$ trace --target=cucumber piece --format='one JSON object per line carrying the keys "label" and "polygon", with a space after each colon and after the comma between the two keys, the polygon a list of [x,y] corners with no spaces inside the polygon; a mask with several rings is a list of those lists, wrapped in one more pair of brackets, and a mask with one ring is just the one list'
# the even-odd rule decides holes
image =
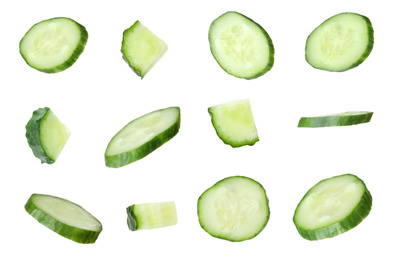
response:
{"label": "cucumber piece", "polygon": [[249,79],[257,78],[263,75],[273,67],[274,61],[274,47],[271,39],[267,32],[258,24],[249,18],[237,12],[230,11],[221,15],[211,23],[209,30],[209,39],[210,49],[213,56],[222,69],[229,74],[238,78]]}
{"label": "cucumber piece", "polygon": [[298,127],[321,127],[340,126],[344,126],[355,125],[370,122],[373,112],[361,111],[348,112],[340,113],[328,115],[313,117],[302,117],[298,123]]}
{"label": "cucumber piece", "polygon": [[354,13],[341,13],[328,19],[315,29],[307,38],[305,54],[307,62],[314,68],[328,71],[339,72],[345,71],[356,67],[366,60],[373,48],[374,40],[374,31],[370,20],[366,17],[362,15]]}
{"label": "cucumber piece", "polygon": [[251,108],[248,98],[243,100],[238,100],[213,106],[208,108],[208,111],[211,117],[212,124],[219,138],[225,143],[235,148],[247,145],[253,146],[259,139]]}
{"label": "cucumber piece", "polygon": [[68,140],[71,133],[69,129],[64,125],[52,111],[50,108],[46,107],[44,108],[40,108],[34,111],[32,117],[28,122],[26,126],[26,137],[29,145],[35,156],[40,159],[42,163],[52,164],[57,160],[65,145]]}
{"label": "cucumber piece", "polygon": [[180,126],[180,107],[168,107],[170,108],[161,109],[142,116],[130,122],[113,137],[109,143],[105,152],[105,160],[106,166],[114,168],[121,167],[136,161],[146,156],[171,139],[178,133]]}
{"label": "cucumber piece", "polygon": [[366,218],[370,212],[372,205],[372,197],[363,181],[356,176],[351,174],[345,174],[322,180],[309,190],[300,202],[297,207],[294,214],[293,221],[300,235],[307,240],[317,240],[336,236],[354,228]]}
{"label": "cucumber piece", "polygon": [[177,224],[177,214],[176,209],[175,202],[162,202],[158,203],[153,203],[135,204],[127,207],[127,223],[130,230],[133,231],[147,229],[152,229],[171,226]]}
{"label": "cucumber piece", "polygon": [[72,66],[77,60],[83,51],[88,39],[88,33],[84,26],[69,18],[61,17],[51,18],[37,23],[31,27],[21,40],[19,47],[20,53],[28,65],[40,71],[48,73],[55,73],[63,71]]}
{"label": "cucumber piece", "polygon": [[51,230],[66,238],[78,243],[94,243],[97,239],[102,230],[102,226],[100,222],[88,212],[80,206],[72,202],[65,199],[49,195],[39,194],[32,194],[25,205],[25,210],[34,218],[39,222]]}
{"label": "cucumber piece", "polygon": [[142,79],[161,58],[165,53],[168,47],[166,43],[161,39],[154,34],[147,28],[138,20],[131,27],[127,29],[123,32],[123,38],[121,51],[122,51],[123,58],[138,76]]}
{"label": "cucumber piece", "polygon": [[232,176],[224,179],[218,182],[203,193],[198,199],[197,212],[200,225],[207,233],[214,237],[230,241],[237,242],[251,239],[258,235],[264,228],[268,221],[270,213],[269,209],[268,200],[265,190],[261,184],[250,178],[242,176]]}

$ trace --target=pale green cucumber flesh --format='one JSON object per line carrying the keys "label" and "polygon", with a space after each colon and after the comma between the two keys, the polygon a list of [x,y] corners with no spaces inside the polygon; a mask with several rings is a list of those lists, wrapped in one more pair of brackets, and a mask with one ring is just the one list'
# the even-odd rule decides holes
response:
{"label": "pale green cucumber flesh", "polygon": [[249,79],[257,78],[263,75],[273,67],[274,61],[274,47],[271,39],[267,32],[258,24],[249,18],[239,13],[230,11],[220,16],[211,23],[209,31],[209,39],[210,49],[213,56],[222,69],[229,74],[238,78]]}
{"label": "pale green cucumber flesh", "polygon": [[127,207],[127,223],[130,230],[133,231],[147,229],[152,229],[171,226],[177,224],[177,214],[176,209],[175,202],[162,202],[158,203],[153,203],[135,204]]}
{"label": "pale green cucumber flesh", "polygon": [[238,100],[213,106],[208,108],[208,111],[211,117],[212,124],[218,136],[224,143],[234,147],[239,147],[247,145],[253,146],[259,139],[250,103],[248,99]]}
{"label": "pale green cucumber flesh", "polygon": [[130,122],[113,137],[109,143],[105,152],[105,164],[109,167],[116,168],[124,166],[143,158],[170,140],[178,133],[180,126],[180,111],[179,107],[170,107],[163,109],[157,110],[142,116]]}
{"label": "pale green cucumber flesh", "polygon": [[316,240],[334,237],[352,229],[362,222],[369,215],[372,205],[372,197],[363,181],[356,176],[351,174],[345,174],[322,180],[310,189],[299,203],[294,214],[293,221],[300,235],[307,240]]}
{"label": "pale green cucumber flesh", "polygon": [[126,29],[123,33],[122,50],[123,58],[133,70],[136,74],[142,78],[147,74],[156,63],[160,60],[167,50],[167,45],[164,41],[154,34],[139,21],[136,21],[130,28]]}
{"label": "pale green cucumber flesh", "polygon": [[345,126],[361,124],[370,122],[371,118],[372,118],[373,112],[363,111],[351,111],[347,112],[328,115],[312,117],[302,117],[298,123],[298,127],[320,127],[341,126]]}
{"label": "pale green cucumber flesh", "polygon": [[51,18],[37,23],[31,27],[21,40],[19,45],[20,53],[28,65],[40,71],[48,73],[55,73],[63,71],[72,66],[77,60],[82,53],[88,40],[88,33],[84,26],[69,18],[61,17]]}
{"label": "pale green cucumber flesh", "polygon": [[25,205],[25,210],[40,223],[58,234],[75,242],[82,243],[94,243],[97,239],[102,230],[102,226],[100,222],[82,207],[72,202],[65,199],[53,196],[41,194],[32,194],[31,196]]}
{"label": "pale green cucumber flesh", "polygon": [[250,178],[242,176],[231,176],[220,181],[202,193],[198,200],[197,211],[199,222],[202,228],[209,234],[214,237],[230,241],[238,242],[254,238],[263,230],[267,223],[270,215],[268,200],[265,190],[261,184]]}
{"label": "pale green cucumber flesh", "polygon": [[28,122],[26,126],[26,137],[29,145],[34,155],[41,160],[41,163],[53,164],[57,160],[70,136],[71,132],[57,117],[48,106],[44,108],[40,108],[34,111],[32,117]]}
{"label": "pale green cucumber flesh", "polygon": [[308,37],[306,43],[306,47],[305,54],[306,60],[312,67],[323,70],[339,72],[345,71],[356,67],[366,60],[373,48],[374,40],[374,31],[370,20],[366,17],[362,15],[354,13],[341,13],[328,19],[315,29]]}

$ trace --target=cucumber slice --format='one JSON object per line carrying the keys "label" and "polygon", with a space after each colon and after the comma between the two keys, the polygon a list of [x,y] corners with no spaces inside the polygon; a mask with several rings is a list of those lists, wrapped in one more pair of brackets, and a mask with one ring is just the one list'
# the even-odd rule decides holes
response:
{"label": "cucumber slice", "polygon": [[316,240],[333,237],[352,229],[362,222],[369,214],[372,206],[372,197],[363,181],[356,176],[351,174],[345,174],[323,180],[318,183],[309,190],[300,202],[297,207],[294,214],[293,221],[300,235],[307,240]]}
{"label": "cucumber slice", "polygon": [[40,108],[34,111],[32,117],[28,122],[26,126],[26,137],[29,145],[32,150],[34,155],[41,160],[41,163],[45,163],[50,164],[54,163],[58,158],[64,147],[71,133],[69,129],[64,125],[52,111],[50,108],[46,107],[44,108]]}
{"label": "cucumber slice", "polygon": [[271,69],[274,63],[274,47],[271,39],[267,32],[258,24],[249,18],[237,12],[231,11],[225,13],[213,21],[209,30],[209,39],[210,49],[213,56],[222,69],[229,74],[238,78],[249,79],[257,78],[263,75]]}
{"label": "cucumber slice", "polygon": [[39,194],[32,194],[31,196],[25,205],[25,210],[40,223],[58,234],[75,242],[87,244],[88,243],[94,243],[98,237],[102,230],[102,226],[100,222],[88,212],[80,206],[72,202],[65,199],[49,195]]}
{"label": "cucumber slice", "polygon": [[161,58],[164,54],[168,48],[165,42],[154,34],[148,29],[139,21],[136,21],[130,28],[126,29],[123,33],[122,50],[123,58],[138,76],[139,76],[143,79],[144,77],[150,70]]}
{"label": "cucumber slice", "polygon": [[253,146],[259,139],[251,108],[249,100],[245,99],[246,100],[238,100],[213,106],[208,108],[209,113],[211,117],[213,127],[214,127],[219,138],[225,143],[235,148],[247,145]]}
{"label": "cucumber slice", "polygon": [[127,223],[130,230],[133,231],[147,229],[152,229],[171,226],[177,224],[177,216],[175,202],[162,202],[160,203],[153,203],[135,204],[127,207]]}
{"label": "cucumber slice", "polygon": [[252,239],[260,233],[267,224],[270,214],[267,195],[262,185],[254,180],[250,178],[242,176],[234,176],[223,179],[202,193],[198,200],[197,211],[199,222],[202,228],[213,237],[236,242]]}
{"label": "cucumber slice", "polygon": [[69,18],[62,17],[58,17],[39,22],[32,26],[30,29],[20,41],[20,53],[28,65],[40,71],[48,73],[57,73],[65,70],[74,64],[83,51],[88,39],[88,34],[84,26]]}
{"label": "cucumber slice", "polygon": [[132,121],[119,131],[110,141],[105,152],[105,162],[108,167],[116,168],[124,166],[140,159],[146,156],[171,139],[178,133],[180,126],[180,111],[179,107],[171,107],[162,109],[146,114]]}
{"label": "cucumber slice", "polygon": [[302,117],[299,122],[297,127],[321,127],[340,126],[344,126],[355,125],[370,122],[371,118],[372,118],[373,112],[361,111],[356,111],[352,112],[347,112],[328,115],[313,117]]}
{"label": "cucumber slice", "polygon": [[341,13],[328,19],[319,26],[308,36],[306,44],[306,60],[313,68],[330,71],[339,72],[348,70],[358,66],[367,58],[373,49],[374,39],[374,33],[372,25],[369,19],[362,15],[354,13]]}

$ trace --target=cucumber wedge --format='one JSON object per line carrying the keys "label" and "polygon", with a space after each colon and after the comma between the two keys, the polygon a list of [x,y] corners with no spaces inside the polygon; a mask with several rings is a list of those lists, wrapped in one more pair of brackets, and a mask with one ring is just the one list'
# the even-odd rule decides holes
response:
{"label": "cucumber wedge", "polygon": [[271,69],[274,63],[274,47],[271,39],[267,32],[258,24],[249,18],[237,12],[231,11],[223,14],[213,21],[210,26],[209,33],[209,39],[210,49],[213,56],[222,69],[229,74],[238,78],[249,79],[257,78],[263,75]]}
{"label": "cucumber wedge", "polygon": [[330,71],[339,72],[348,70],[356,67],[366,60],[373,48],[374,40],[374,31],[370,20],[366,17],[362,15],[354,13],[341,13],[328,19],[315,29],[308,37],[306,43],[306,60],[313,68]]}
{"label": "cucumber wedge", "polygon": [[176,207],[174,202],[163,202],[159,203],[153,203],[135,204],[127,207],[127,223],[130,230],[133,231],[147,229],[152,229],[171,226],[177,224],[177,218]]}
{"label": "cucumber wedge", "polygon": [[207,233],[214,237],[234,242],[238,242],[254,238],[263,230],[267,223],[270,214],[267,195],[262,185],[250,178],[242,176],[233,176],[224,179],[218,182],[203,193],[198,199],[197,212],[200,225]]}
{"label": "cucumber wedge", "polygon": [[52,111],[50,108],[46,107],[44,108],[40,108],[34,111],[32,117],[28,122],[26,126],[26,137],[29,145],[32,150],[34,155],[41,160],[41,163],[45,163],[50,164],[54,163],[58,158],[70,136],[71,132],[58,118]]}
{"label": "cucumber wedge", "polygon": [[341,126],[347,126],[361,124],[370,122],[371,118],[372,118],[373,112],[361,111],[356,111],[352,112],[347,112],[328,115],[313,117],[302,117],[298,123],[298,127],[320,127]]}
{"label": "cucumber wedge", "polygon": [[97,239],[102,230],[102,225],[97,219],[80,206],[65,199],[53,196],[41,194],[32,194],[31,196],[25,205],[25,210],[40,223],[58,234],[75,242],[85,244],[90,243],[94,243]]}
{"label": "cucumber wedge", "polygon": [[259,139],[250,104],[249,99],[239,100],[213,106],[208,108],[208,111],[211,117],[213,126],[219,138],[225,143],[235,148],[247,145],[253,146]]}
{"label": "cucumber wedge", "polygon": [[69,18],[62,17],[58,17],[39,22],[32,26],[30,29],[20,41],[20,53],[28,65],[40,71],[48,73],[57,73],[65,70],[74,64],[83,51],[88,39],[88,33],[84,26]]}
{"label": "cucumber wedge", "polygon": [[161,109],[147,114],[132,121],[119,131],[110,141],[105,152],[105,160],[106,166],[114,168],[121,167],[136,161],[146,156],[171,139],[178,133],[180,126],[180,111],[179,107],[168,107],[170,108]]}
{"label": "cucumber wedge", "polygon": [[154,34],[148,29],[139,21],[136,21],[130,28],[126,29],[123,33],[122,50],[123,58],[138,76],[142,79],[161,58],[165,53],[168,47],[166,43],[161,39]]}
{"label": "cucumber wedge", "polygon": [[372,205],[372,197],[363,181],[356,176],[351,174],[345,174],[323,180],[318,183],[309,190],[300,202],[297,207],[294,214],[293,221],[300,235],[307,240],[316,240],[334,237],[347,231],[352,229],[362,222],[369,215]]}

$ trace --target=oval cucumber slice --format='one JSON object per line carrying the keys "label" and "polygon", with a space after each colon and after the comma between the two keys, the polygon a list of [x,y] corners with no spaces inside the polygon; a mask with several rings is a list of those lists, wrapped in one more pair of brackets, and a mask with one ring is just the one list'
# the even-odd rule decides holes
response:
{"label": "oval cucumber slice", "polygon": [[65,199],[53,196],[41,194],[32,194],[31,196],[25,205],[25,210],[40,223],[58,234],[75,242],[82,243],[94,243],[98,237],[102,230],[102,226],[100,222],[88,212],[80,206],[72,202]]}
{"label": "oval cucumber slice", "polygon": [[330,71],[339,72],[348,70],[356,67],[366,60],[373,48],[374,40],[374,31],[371,23],[369,19],[362,15],[354,13],[341,13],[328,19],[315,29],[308,37],[306,43],[306,60],[313,68]]}
{"label": "oval cucumber slice", "polygon": [[161,109],[142,116],[130,122],[113,137],[109,143],[105,152],[105,160],[106,166],[114,168],[121,167],[136,161],[146,156],[171,139],[178,133],[180,126],[180,111],[179,107],[168,107],[170,108]]}
{"label": "oval cucumber slice", "polygon": [[356,111],[352,112],[347,112],[328,115],[312,117],[302,117],[299,122],[297,127],[321,127],[340,126],[344,126],[355,125],[370,122],[371,118],[372,118],[373,112],[361,111]]}
{"label": "oval cucumber slice", "polygon": [[40,71],[48,73],[55,73],[63,71],[72,66],[77,60],[83,51],[88,39],[88,33],[84,26],[69,18],[62,17],[58,17],[39,22],[32,26],[20,41],[20,53],[28,65]]}
{"label": "oval cucumber slice", "polygon": [[297,207],[294,214],[293,221],[300,235],[307,240],[317,240],[336,236],[354,228],[366,218],[370,212],[372,205],[372,197],[363,181],[356,176],[351,174],[345,174],[323,180],[318,183],[309,190],[300,202]]}
{"label": "oval cucumber slice", "polygon": [[127,207],[127,223],[130,230],[133,231],[147,229],[152,229],[171,226],[177,224],[177,216],[175,202],[161,202],[159,203],[153,203],[135,204]]}
{"label": "oval cucumber slice", "polygon": [[249,79],[257,78],[263,75],[273,67],[274,61],[274,47],[271,39],[267,32],[258,24],[249,18],[237,12],[231,11],[223,14],[212,22],[209,29],[209,39],[210,49],[213,56],[222,69],[229,74],[238,78]]}
{"label": "oval cucumber slice", "polygon": [[44,108],[40,108],[34,111],[32,117],[28,122],[26,126],[26,137],[29,145],[32,150],[34,155],[41,160],[41,163],[45,163],[50,164],[54,163],[58,158],[70,136],[71,132],[58,118],[52,111],[50,108],[46,107]]}
{"label": "oval cucumber slice", "polygon": [[236,242],[251,239],[258,235],[264,228],[268,221],[270,213],[269,209],[268,200],[265,190],[261,184],[250,178],[242,176],[234,176],[223,179],[202,193],[198,200],[197,211],[199,222],[202,228],[213,237]]}

